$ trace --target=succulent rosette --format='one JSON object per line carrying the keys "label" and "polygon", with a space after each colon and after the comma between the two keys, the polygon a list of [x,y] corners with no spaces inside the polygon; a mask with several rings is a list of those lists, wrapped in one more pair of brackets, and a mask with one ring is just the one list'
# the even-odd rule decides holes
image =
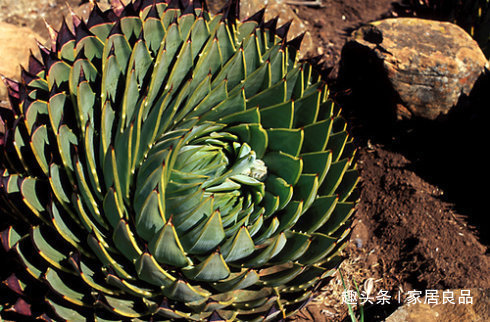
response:
{"label": "succulent rosette", "polygon": [[277,19],[264,23],[262,11],[244,21],[237,20],[237,2],[231,1],[218,15],[211,16],[203,1],[155,1],[136,1],[125,6],[113,0],[113,8],[103,12],[95,5],[87,21],[73,17],[73,29],[65,23],[53,35],[51,48],[40,46],[40,60],[32,56],[19,84],[6,78],[12,108],[0,110],[5,129],[0,150],[2,221],[9,226],[0,234],[8,266],[2,293],[8,288],[10,296],[3,296],[3,313],[34,318],[77,321],[164,320],[280,320],[295,313],[311,296],[320,283],[332,275],[341,260],[339,253],[348,238],[355,199],[351,194],[359,178],[353,160],[355,149],[339,110],[329,99],[327,87],[310,63],[297,60],[300,38],[287,41],[288,24],[276,28]]}

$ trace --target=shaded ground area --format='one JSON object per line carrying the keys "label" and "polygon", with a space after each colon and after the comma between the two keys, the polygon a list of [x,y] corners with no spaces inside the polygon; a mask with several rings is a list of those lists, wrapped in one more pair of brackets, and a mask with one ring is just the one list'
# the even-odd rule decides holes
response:
{"label": "shaded ground area", "polygon": [[339,0],[322,0],[323,4],[321,8],[308,6],[294,6],[296,12],[300,18],[309,22],[310,32],[319,48],[323,49],[319,51],[324,54],[323,62],[326,67],[333,67],[333,71],[330,75],[331,80],[336,78],[338,71],[338,64],[340,60],[341,50],[350,32],[365,23],[387,17],[392,17],[394,12],[394,7],[392,7],[393,0],[349,0],[345,1]]}

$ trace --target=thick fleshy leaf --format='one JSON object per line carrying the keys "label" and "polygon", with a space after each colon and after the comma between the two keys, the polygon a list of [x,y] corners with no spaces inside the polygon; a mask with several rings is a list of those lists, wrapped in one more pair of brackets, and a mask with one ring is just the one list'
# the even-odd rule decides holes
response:
{"label": "thick fleshy leaf", "polygon": [[184,275],[192,280],[212,282],[222,280],[228,277],[230,273],[230,271],[225,261],[219,252],[215,252],[207,258],[196,266],[188,269],[183,269]]}
{"label": "thick fleshy leaf", "polygon": [[254,242],[249,233],[246,227],[241,227],[234,236],[234,237],[229,239],[225,242],[221,248],[222,253],[224,258],[227,262],[232,262],[239,259],[246,257],[251,254],[254,250]]}
{"label": "thick fleshy leaf", "polygon": [[[6,286],[21,298],[6,302],[0,317],[54,320],[93,320],[97,321],[164,320],[214,321],[287,319],[302,307],[322,280],[331,277],[341,260],[340,254],[350,235],[358,175],[354,161],[356,148],[320,74],[308,61],[298,61],[301,37],[288,41],[289,22],[278,28],[278,18],[264,23],[264,10],[240,22],[237,1],[231,1],[216,15],[209,14],[205,1],[145,0],[124,4],[122,0],[111,0],[111,9],[103,11],[93,2],[87,20],[71,14],[72,23],[63,23],[58,32],[48,25],[51,40],[49,48],[39,45],[40,60],[31,54],[20,83],[5,78],[12,109],[0,109],[5,134],[0,140],[0,192],[7,229],[0,234],[6,259]],[[9,263],[13,254],[17,271],[13,275]],[[32,293],[41,301],[29,302]]]}
{"label": "thick fleshy leaf", "polygon": [[187,258],[176,231],[171,221],[169,221],[161,228],[160,232],[155,235],[149,244],[149,250],[153,255],[156,260],[160,263],[170,265],[177,267],[183,267],[188,265],[189,261]]}
{"label": "thick fleshy leaf", "polygon": [[219,211],[214,211],[207,219],[197,226],[196,231],[197,233],[191,231],[184,235],[181,239],[183,245],[185,250],[190,253],[195,254],[201,254],[206,252],[216,247],[223,240],[225,236],[222,225],[221,216]]}

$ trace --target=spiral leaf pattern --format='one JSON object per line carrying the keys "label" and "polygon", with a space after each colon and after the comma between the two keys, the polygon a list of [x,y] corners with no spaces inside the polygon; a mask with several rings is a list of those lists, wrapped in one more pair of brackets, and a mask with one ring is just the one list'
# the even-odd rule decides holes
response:
{"label": "spiral leaf pattern", "polygon": [[242,22],[236,18],[236,2],[231,2],[217,15],[211,16],[202,1],[139,1],[103,12],[95,5],[86,23],[74,15],[72,29],[65,22],[54,35],[51,49],[40,46],[41,61],[32,56],[19,84],[5,78],[12,108],[0,111],[6,129],[0,150],[2,216],[12,224],[0,234],[8,256],[15,256],[18,267],[3,283],[19,297],[6,306],[11,313],[57,320],[274,320],[293,315],[310,296],[320,282],[332,275],[340,260],[339,252],[348,240],[354,203],[353,193],[358,177],[353,160],[355,149],[337,108],[328,98],[328,89],[310,63],[297,61],[300,39],[286,40],[288,24],[276,28],[276,20],[263,22],[263,11]]}

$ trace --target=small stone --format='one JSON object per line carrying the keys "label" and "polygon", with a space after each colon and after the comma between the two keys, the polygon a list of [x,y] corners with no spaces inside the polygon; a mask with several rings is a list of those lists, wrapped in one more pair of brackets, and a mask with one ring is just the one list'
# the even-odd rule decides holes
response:
{"label": "small stone", "polygon": [[374,22],[360,28],[353,33],[350,41],[370,49],[381,62],[390,84],[398,95],[401,101],[396,108],[397,118],[410,118],[414,116],[435,120],[438,116],[447,114],[458,102],[461,94],[469,95],[476,81],[488,64],[487,60],[476,42],[460,27],[452,23],[413,18],[392,18]]}

